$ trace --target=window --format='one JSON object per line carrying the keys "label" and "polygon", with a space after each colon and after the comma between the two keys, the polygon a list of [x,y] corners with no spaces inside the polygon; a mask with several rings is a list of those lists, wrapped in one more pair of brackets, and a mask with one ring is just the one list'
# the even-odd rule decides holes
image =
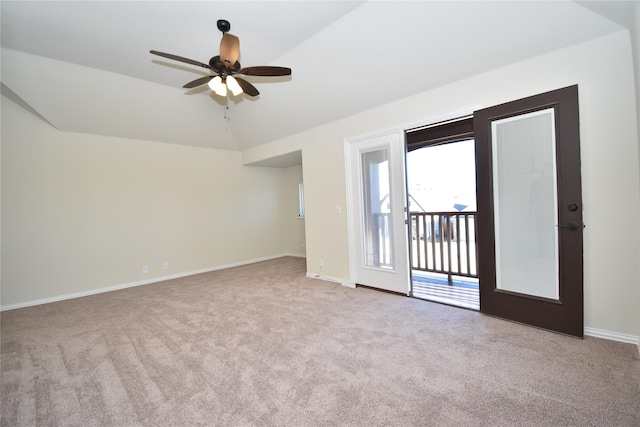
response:
{"label": "window", "polygon": [[298,217],[299,219],[303,219],[305,218],[304,197],[304,187],[303,182],[299,182],[298,185],[299,208]]}

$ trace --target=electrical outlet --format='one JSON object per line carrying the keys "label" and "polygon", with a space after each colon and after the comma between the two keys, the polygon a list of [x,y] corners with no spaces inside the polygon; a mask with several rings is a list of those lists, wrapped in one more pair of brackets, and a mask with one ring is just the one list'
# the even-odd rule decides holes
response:
{"label": "electrical outlet", "polygon": [[318,265],[321,268],[325,267],[324,266],[324,259],[320,259]]}
{"label": "electrical outlet", "polygon": [[168,270],[169,268],[169,263],[167,262],[163,262],[162,267],[163,270]]}
{"label": "electrical outlet", "polygon": [[149,273],[149,267],[145,265],[143,266],[142,267],[142,273],[145,274]]}

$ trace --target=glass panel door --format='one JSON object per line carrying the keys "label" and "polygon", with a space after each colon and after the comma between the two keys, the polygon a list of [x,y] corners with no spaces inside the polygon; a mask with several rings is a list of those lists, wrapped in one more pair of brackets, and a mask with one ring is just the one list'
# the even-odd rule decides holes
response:
{"label": "glass panel door", "polygon": [[410,288],[407,217],[406,208],[405,154],[403,132],[392,131],[381,135],[363,137],[347,140],[345,148],[347,175],[348,213],[351,281],[359,284],[405,294],[409,294]]}
{"label": "glass panel door", "polygon": [[570,86],[548,92],[490,107],[474,112],[474,132],[476,143],[478,261],[481,311],[487,314],[579,337],[584,334],[583,307],[583,239],[578,86]]}

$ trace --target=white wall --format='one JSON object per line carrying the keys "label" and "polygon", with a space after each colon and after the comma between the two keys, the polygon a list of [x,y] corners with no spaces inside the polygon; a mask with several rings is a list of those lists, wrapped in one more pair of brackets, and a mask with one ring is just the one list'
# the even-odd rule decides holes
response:
{"label": "white wall", "polygon": [[[239,152],[217,150],[59,131],[2,96],[2,264],[1,303],[4,308],[67,295],[89,293],[101,288],[124,285],[290,253],[298,253],[300,235],[296,218],[293,228],[289,220],[292,197],[297,197],[298,170],[242,166]],[[289,235],[298,236],[294,244],[286,239]],[[149,274],[142,274],[143,264],[150,268]],[[169,262],[169,270],[162,270],[162,262]]]}
{"label": "white wall", "polygon": [[335,215],[334,205],[346,203],[343,147],[345,138],[449,114],[456,111],[467,110],[472,106],[485,107],[575,84],[579,84],[584,214],[585,316],[585,327],[635,337],[640,336],[640,245],[640,225],[638,219],[640,211],[640,188],[637,115],[635,99],[633,64],[629,32],[624,31],[502,68],[448,85],[332,123],[244,152],[243,162],[248,163],[302,148],[305,184],[307,192],[307,264],[311,272],[316,272],[317,259],[324,258],[326,275],[349,279],[349,266],[346,215]]}

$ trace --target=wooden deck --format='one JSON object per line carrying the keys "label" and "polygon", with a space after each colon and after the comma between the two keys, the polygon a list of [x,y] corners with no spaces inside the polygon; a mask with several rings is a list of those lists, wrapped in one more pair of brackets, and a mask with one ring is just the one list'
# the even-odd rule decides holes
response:
{"label": "wooden deck", "polygon": [[419,274],[414,273],[412,276],[413,284],[413,297],[475,310],[479,310],[479,297],[478,282],[473,280],[454,280],[452,284],[448,283],[446,278],[434,277],[421,273]]}

